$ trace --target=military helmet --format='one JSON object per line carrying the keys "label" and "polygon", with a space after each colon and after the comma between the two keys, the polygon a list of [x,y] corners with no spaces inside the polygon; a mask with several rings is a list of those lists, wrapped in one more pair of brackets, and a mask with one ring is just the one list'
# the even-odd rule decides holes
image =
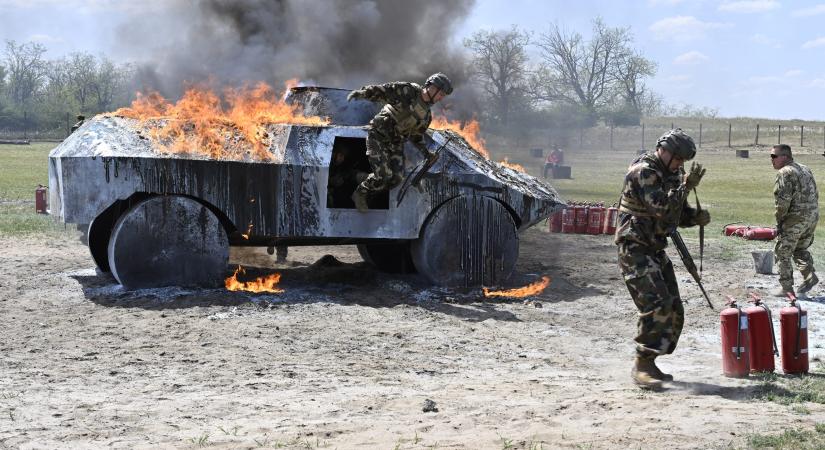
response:
{"label": "military helmet", "polygon": [[433,85],[437,87],[447,95],[451,94],[453,90],[451,80],[444,74],[439,72],[432,75],[428,77],[423,87]]}
{"label": "military helmet", "polygon": [[686,160],[692,159],[696,153],[696,147],[693,139],[680,128],[677,128],[670,130],[658,138],[657,143],[657,147],[661,147]]}

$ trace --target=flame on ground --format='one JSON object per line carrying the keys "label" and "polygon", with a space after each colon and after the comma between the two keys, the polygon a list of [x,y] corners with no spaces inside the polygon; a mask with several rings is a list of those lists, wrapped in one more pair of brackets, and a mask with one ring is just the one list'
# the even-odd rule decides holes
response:
{"label": "flame on ground", "polygon": [[[189,88],[179,102],[172,104],[156,92],[138,93],[131,106],[119,109],[112,114],[139,120],[142,127],[148,130],[149,136],[158,142],[164,152],[199,154],[217,159],[242,157],[244,153],[249,153],[254,160],[271,160],[274,156],[267,150],[270,144],[266,124],[283,123],[310,125],[327,125],[328,119],[316,116],[305,117],[298,110],[298,105],[289,105],[265,83],[260,83],[253,88],[225,88],[222,99],[212,91],[202,86]],[[286,85],[286,89],[296,84],[298,80],[289,80]]]}
{"label": "flame on ground", "polygon": [[468,122],[464,123],[457,121],[451,121],[444,117],[434,117],[431,123],[430,128],[436,129],[449,130],[453,131],[461,135],[474,150],[486,159],[490,158],[489,154],[485,147],[486,143],[484,139],[480,137],[480,126],[477,120],[473,119]]}
{"label": "flame on ground", "polygon": [[541,280],[520,288],[497,291],[492,291],[487,288],[483,288],[483,293],[485,297],[501,297],[520,298],[539,294],[550,284],[551,280],[548,276],[543,276]]}
{"label": "flame on ground", "polygon": [[226,278],[225,283],[226,289],[230,291],[244,291],[256,293],[283,293],[284,290],[276,287],[280,280],[281,274],[277,273],[271,275],[260,277],[250,281],[239,281],[237,278],[238,274],[245,274],[245,271],[240,264],[231,277]]}
{"label": "flame on ground", "polygon": [[514,170],[519,172],[526,173],[526,169],[522,166],[516,163],[510,163],[507,157],[506,157],[501,161],[498,163],[503,166]]}

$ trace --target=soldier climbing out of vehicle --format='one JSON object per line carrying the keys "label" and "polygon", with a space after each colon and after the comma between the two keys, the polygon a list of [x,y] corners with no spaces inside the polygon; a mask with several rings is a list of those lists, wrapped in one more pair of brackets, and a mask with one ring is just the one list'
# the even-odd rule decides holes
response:
{"label": "soldier climbing out of vehicle", "polygon": [[386,103],[370,122],[367,140],[367,154],[372,171],[351,196],[358,211],[364,212],[368,210],[368,200],[370,195],[388,190],[402,182],[404,159],[403,145],[408,139],[428,160],[438,157],[424,145],[423,137],[433,117],[430,108],[452,92],[452,84],[449,78],[441,72],[430,76],[422,86],[409,82],[392,82],[379,85],[369,85],[353,91],[348,96],[348,100],[359,99]]}

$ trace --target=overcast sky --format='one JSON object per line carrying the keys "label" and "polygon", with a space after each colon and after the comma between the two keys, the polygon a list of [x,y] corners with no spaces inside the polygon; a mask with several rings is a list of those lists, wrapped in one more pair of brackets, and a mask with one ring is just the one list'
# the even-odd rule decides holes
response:
{"label": "overcast sky", "polygon": [[[630,27],[638,49],[659,65],[658,75],[649,83],[653,90],[662,94],[669,103],[683,103],[718,108],[722,116],[744,116],[788,119],[825,120],[825,2],[760,0],[746,1],[680,0],[599,1],[526,0],[478,0],[455,37],[456,43],[477,29],[503,29],[515,25],[539,34],[555,21],[568,29],[588,34],[591,20],[600,14],[608,25]],[[146,57],[135,53],[133,45],[127,53],[116,37],[117,29],[127,21],[142,20],[147,33],[171,33],[175,30],[154,28],[152,18],[162,0],[126,1],[104,0],[0,0],[0,40],[13,39],[19,42],[38,41],[47,46],[50,58],[56,58],[73,51],[101,53],[120,61]]]}

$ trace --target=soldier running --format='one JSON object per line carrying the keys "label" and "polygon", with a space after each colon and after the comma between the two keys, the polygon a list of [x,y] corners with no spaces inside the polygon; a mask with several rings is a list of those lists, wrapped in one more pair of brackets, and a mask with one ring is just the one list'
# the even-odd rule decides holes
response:
{"label": "soldier running", "polygon": [[790,146],[783,144],[773,146],[770,156],[773,166],[777,171],[774,188],[775,212],[778,236],[774,251],[779,271],[780,289],[773,294],[782,297],[793,292],[793,271],[792,258],[803,276],[803,283],[799,286],[798,293],[806,293],[820,281],[816,275],[812,256],[808,250],[814,239],[814,234],[819,217],[818,206],[818,193],[814,176],[809,168],[794,161]]}
{"label": "soldier running", "polygon": [[348,100],[359,99],[385,103],[380,112],[371,120],[366,144],[368,159],[373,171],[358,187],[352,195],[352,199],[359,211],[364,212],[368,210],[368,199],[370,195],[391,189],[402,181],[404,162],[403,144],[407,139],[429,159],[435,157],[423,143],[423,135],[429,127],[432,117],[430,107],[452,93],[452,85],[450,79],[442,73],[435,73],[428,78],[423,87],[415,83],[405,82],[393,82],[380,85],[369,85],[353,91],[348,96]]}
{"label": "soldier running", "polygon": [[688,193],[698,185],[705,171],[699,164],[693,164],[688,175],[683,169],[684,162],[695,157],[696,149],[692,138],[678,128],[669,131],[658,139],[656,151],[640,155],[629,167],[620,200],[619,225],[614,239],[618,247],[618,263],[630,294],[639,312],[635,365],[631,373],[633,381],[642,388],[657,388],[665,381],[672,381],[672,375],[661,372],[654,362],[658,356],[671,353],[675,350],[684,322],[684,310],[672,264],[665,252],[669,232],[675,228],[709,224],[710,218],[708,211],[690,207],[687,203]]}

